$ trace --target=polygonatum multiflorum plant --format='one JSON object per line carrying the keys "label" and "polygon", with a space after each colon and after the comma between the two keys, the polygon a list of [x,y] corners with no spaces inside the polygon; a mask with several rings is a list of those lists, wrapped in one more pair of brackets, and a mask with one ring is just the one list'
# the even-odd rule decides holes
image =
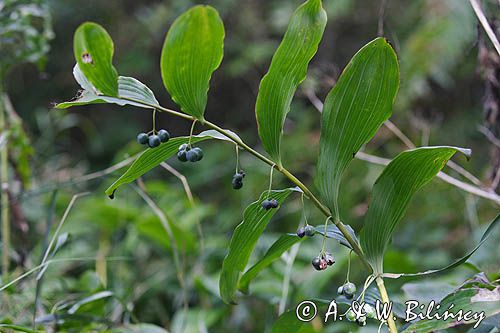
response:
{"label": "polygonatum multiflorum plant", "polygon": [[[314,236],[335,239],[355,253],[366,268],[366,282],[357,286],[350,281],[339,287],[339,293],[346,299],[365,301],[365,291],[375,281],[383,302],[390,302],[384,283],[384,278],[398,278],[405,274],[384,273],[383,258],[395,228],[402,219],[412,196],[438,173],[456,153],[470,155],[469,149],[447,146],[422,147],[402,152],[388,164],[373,186],[372,197],[359,238],[350,226],[342,221],[338,205],[342,176],[359,149],[372,138],[384,122],[390,118],[399,85],[398,58],[390,43],[385,38],[377,38],[366,44],[355,54],[326,98],[322,114],[320,146],[314,190],[297,178],[283,163],[281,145],[284,123],[296,90],[306,76],[308,65],[318,49],[327,21],[321,0],[308,0],[293,13],[286,32],[273,57],[267,73],[261,81],[255,107],[259,138],[267,154],[259,152],[248,145],[235,133],[207,120],[205,113],[210,80],[213,73],[222,63],[225,32],[223,22],[214,8],[202,5],[193,7],[177,18],[166,35],[160,61],[163,84],[174,102],[180,107],[180,111],[168,109],[159,104],[154,94],[146,85],[134,78],[119,75],[113,65],[114,42],[104,28],[95,23],[85,22],[75,32],[73,45],[76,62],[72,73],[82,89],[75,100],[58,104],[57,108],[100,103],[130,105],[152,111],[153,129],[137,136],[138,143],[149,146],[121,176],[105,192],[112,199],[120,186],[132,182],[164,161],[176,155],[182,162],[197,162],[203,157],[203,151],[195,145],[208,140],[222,140],[235,145],[236,149],[250,153],[270,167],[270,183],[259,198],[245,209],[242,222],[235,229],[220,274],[220,296],[227,303],[235,303],[238,290],[248,294],[250,281],[263,269],[293,245]],[[250,268],[246,268],[256,243],[273,216],[290,195],[298,195],[314,204],[325,215],[325,224],[316,227],[308,224],[299,228],[296,234],[286,234],[278,239],[263,258]],[[182,118],[192,123],[190,135],[171,138],[167,130],[155,128],[155,118],[157,111]],[[326,251],[323,240],[323,246],[311,261],[315,269],[323,270],[335,264],[334,256]],[[276,190],[272,189],[272,171],[282,173],[295,187]],[[237,190],[243,186],[244,171],[237,166],[231,185]],[[362,318],[348,318],[362,325],[373,318],[373,306],[366,300],[366,316]],[[458,266],[470,257],[473,252],[441,270],[434,270],[412,275],[428,275]],[[385,319],[377,318],[393,332],[398,330],[392,315]],[[479,245],[483,242],[498,221],[498,216],[490,225]],[[196,122],[208,130],[193,134]],[[480,303],[468,307],[489,307]],[[411,326],[405,329],[413,332],[419,329]]]}

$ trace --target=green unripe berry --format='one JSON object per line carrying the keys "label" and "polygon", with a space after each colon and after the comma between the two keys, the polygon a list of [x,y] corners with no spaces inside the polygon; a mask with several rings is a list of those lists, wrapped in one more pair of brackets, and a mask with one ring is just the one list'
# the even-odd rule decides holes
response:
{"label": "green unripe berry", "polygon": [[169,132],[163,129],[162,129],[158,131],[158,135],[162,143],[169,141],[170,137],[170,136]]}
{"label": "green unripe berry", "polygon": [[354,295],[354,294],[356,291],[356,287],[353,283],[349,282],[343,286],[343,291],[346,296],[349,295]]}
{"label": "green unripe berry", "polygon": [[149,140],[149,138],[147,134],[145,133],[139,133],[137,136],[137,142],[140,144],[147,144]]}
{"label": "green unripe berry", "polygon": [[160,138],[156,135],[151,135],[148,140],[148,145],[150,148],[154,148],[159,146],[161,143],[161,142]]}
{"label": "green unripe berry", "polygon": [[356,315],[353,311],[349,309],[346,314],[347,315],[345,315],[348,321],[352,322],[356,321]]}
{"label": "green unripe berry", "polygon": [[374,319],[376,319],[376,311],[374,307],[367,303],[366,302],[363,308],[363,309],[365,313],[367,318]]}

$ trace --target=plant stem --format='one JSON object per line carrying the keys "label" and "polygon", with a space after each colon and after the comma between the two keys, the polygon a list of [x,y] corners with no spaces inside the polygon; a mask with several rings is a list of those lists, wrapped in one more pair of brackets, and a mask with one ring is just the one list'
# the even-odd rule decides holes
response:
{"label": "plant stem", "polygon": [[[2,242],[2,276],[4,281],[8,280],[10,256],[10,231],[9,210],[8,187],[8,141],[0,151],[0,174],[1,200]],[[4,106],[4,98],[2,86],[0,84],[0,129],[4,134],[7,130]]]}
{"label": "plant stem", "polygon": [[[212,122],[205,120],[200,121],[201,123],[210,128],[222,134],[230,139],[239,146],[269,165],[275,168],[279,171],[303,191],[303,192],[318,208],[326,217],[331,217],[332,215],[329,209],[321,203],[319,199],[310,191],[308,187],[301,182],[298,178],[285,168],[260,153],[249,146],[238,137],[228,132]],[[371,266],[366,259],[358,243],[353,238],[339,218],[334,219],[332,219],[334,223],[344,236],[354,251],[359,257],[364,265],[370,273],[373,271]],[[197,119],[189,115],[163,107],[162,106],[149,104],[138,100],[126,98],[121,98],[142,104],[151,108],[159,110],[188,120],[195,121]]]}
{"label": "plant stem", "polygon": [[[380,275],[376,278],[376,282],[381,295],[382,301],[384,303],[390,304],[390,300],[386,289],[384,283],[383,279]],[[387,320],[388,325],[389,327],[389,331],[392,333],[398,333],[397,328],[393,317],[392,310]]]}

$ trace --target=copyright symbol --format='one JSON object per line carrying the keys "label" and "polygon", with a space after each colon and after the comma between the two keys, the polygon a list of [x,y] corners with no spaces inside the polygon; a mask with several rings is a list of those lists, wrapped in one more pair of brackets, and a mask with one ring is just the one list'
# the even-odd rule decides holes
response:
{"label": "copyright symbol", "polygon": [[303,322],[308,322],[312,320],[316,317],[317,312],[317,308],[315,304],[311,301],[306,300],[297,305],[296,310],[296,315],[298,319],[299,320]]}

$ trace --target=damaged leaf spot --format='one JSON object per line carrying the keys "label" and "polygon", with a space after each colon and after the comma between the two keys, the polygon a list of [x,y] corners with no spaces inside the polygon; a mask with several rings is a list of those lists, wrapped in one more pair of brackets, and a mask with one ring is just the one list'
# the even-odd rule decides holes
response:
{"label": "damaged leaf spot", "polygon": [[82,59],[84,63],[89,64],[93,64],[93,61],[91,55],[88,53],[86,52],[82,54]]}

